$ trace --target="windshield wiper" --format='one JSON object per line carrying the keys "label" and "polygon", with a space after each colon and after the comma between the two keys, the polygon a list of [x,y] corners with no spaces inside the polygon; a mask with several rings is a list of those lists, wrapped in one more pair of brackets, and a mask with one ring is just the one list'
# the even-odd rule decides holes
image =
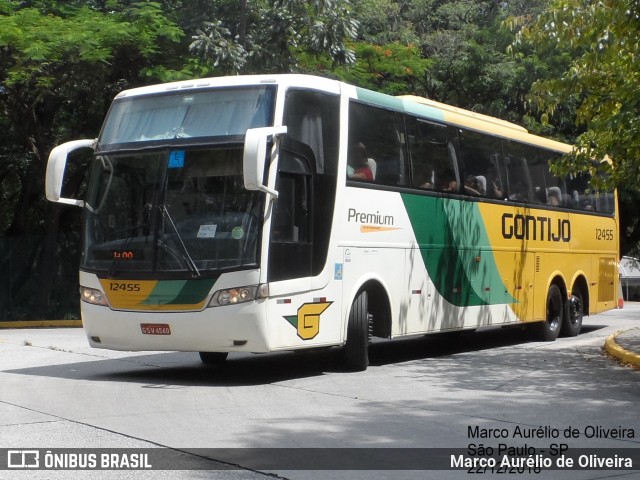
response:
{"label": "windshield wiper", "polygon": [[163,215],[168,219],[170,224],[174,231],[179,244],[183,253],[182,257],[187,267],[192,273],[194,277],[199,277],[201,275],[186,246],[183,241],[181,236],[177,229],[169,212],[165,205],[160,206]]}

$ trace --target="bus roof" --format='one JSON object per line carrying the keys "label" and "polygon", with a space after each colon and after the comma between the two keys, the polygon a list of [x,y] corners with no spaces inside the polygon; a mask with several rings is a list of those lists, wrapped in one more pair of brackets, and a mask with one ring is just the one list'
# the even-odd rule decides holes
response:
{"label": "bus roof", "polygon": [[193,89],[203,89],[215,87],[269,84],[276,84],[286,87],[300,87],[316,89],[336,94],[344,90],[355,89],[355,94],[358,99],[372,104],[412,114],[432,120],[488,133],[507,139],[514,140],[564,153],[571,152],[572,146],[531,134],[522,126],[497,118],[463,109],[418,96],[408,95],[395,97],[370,90],[349,85],[342,82],[317,76],[298,74],[275,74],[273,75],[257,75],[214,77],[182,81],[139,87],[123,91],[116,96],[117,98]]}
{"label": "bus roof", "polygon": [[[531,134],[522,126],[500,119],[449,105],[418,96],[408,95],[396,97],[406,102],[414,103],[442,111],[442,121],[446,123],[479,131],[490,133],[510,140],[514,140],[541,147],[565,153],[570,152],[573,147],[567,144],[535,135]],[[405,103],[405,109],[410,110],[410,108]]]}
{"label": "bus roof", "polygon": [[402,99],[430,106],[444,111],[448,113],[447,117],[451,120],[456,119],[462,124],[475,120],[481,122],[493,124],[505,128],[510,128],[520,132],[528,133],[524,127],[510,122],[486,115],[463,109],[429,99],[422,97],[411,95],[403,95],[398,97]]}
{"label": "bus roof", "polygon": [[245,75],[218,77],[213,77],[198,79],[188,80],[144,86],[122,91],[115,97],[118,98],[161,93],[193,89],[203,89],[228,86],[248,86],[278,84],[286,87],[293,86],[312,88],[337,94],[340,92],[340,82],[322,77],[308,75],[294,74],[275,74],[273,75]]}

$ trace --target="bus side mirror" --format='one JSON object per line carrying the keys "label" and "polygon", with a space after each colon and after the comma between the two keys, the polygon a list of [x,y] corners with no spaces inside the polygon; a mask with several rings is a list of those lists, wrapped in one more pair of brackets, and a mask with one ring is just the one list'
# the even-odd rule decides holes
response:
{"label": "bus side mirror", "polygon": [[95,144],[95,140],[86,139],[67,142],[54,148],[50,153],[47,165],[45,187],[46,197],[49,201],[66,204],[80,206],[84,206],[84,201],[75,199],[63,198],[61,196],[64,174],[68,156],[73,151],[82,148],[94,148]]}
{"label": "bus side mirror", "polygon": [[243,161],[243,173],[244,185],[247,190],[261,190],[277,198],[278,192],[268,187],[263,184],[267,143],[270,136],[276,137],[284,134],[288,131],[285,125],[280,127],[267,127],[248,129],[245,137]]}

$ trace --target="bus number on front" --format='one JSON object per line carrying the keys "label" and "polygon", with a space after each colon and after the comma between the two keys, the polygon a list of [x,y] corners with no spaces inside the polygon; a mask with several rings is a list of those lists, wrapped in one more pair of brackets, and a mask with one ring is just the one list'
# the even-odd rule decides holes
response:
{"label": "bus number on front", "polygon": [[110,282],[110,291],[129,292],[141,292],[141,285],[138,283],[114,282]]}

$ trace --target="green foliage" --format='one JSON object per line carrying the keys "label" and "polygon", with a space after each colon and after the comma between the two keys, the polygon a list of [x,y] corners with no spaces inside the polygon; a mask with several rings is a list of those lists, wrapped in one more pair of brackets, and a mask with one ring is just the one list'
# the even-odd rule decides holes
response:
{"label": "green foliage", "polygon": [[300,52],[318,56],[327,55],[335,66],[354,63],[354,54],[346,45],[345,40],[355,38],[358,22],[351,16],[348,0],[317,0],[313,1],[293,0],[240,2],[238,11],[230,12],[227,2],[212,2],[213,9],[207,14],[204,23],[196,30],[189,48],[204,64],[209,66],[211,75],[262,72],[287,73],[297,70],[297,56]]}
{"label": "green foliage", "polygon": [[[152,69],[173,70],[171,54],[164,63],[163,58],[182,37],[182,30],[166,18],[158,2],[72,2],[26,1],[21,3],[0,0],[0,126],[4,127],[0,141],[0,192],[4,207],[0,219],[1,237],[5,237],[8,247],[0,252],[0,271],[11,272],[0,294],[0,315],[16,318],[27,303],[32,316],[42,318],[53,317],[69,295],[69,285],[77,282],[77,263],[79,244],[77,224],[80,212],[48,203],[43,195],[45,165],[49,152],[55,144],[68,139],[95,136],[109,104],[115,93],[132,84],[139,84]],[[59,275],[53,282],[52,271]],[[78,183],[80,177],[69,179]]]}
{"label": "green foliage", "polygon": [[[640,91],[637,87],[640,74],[640,6],[637,0],[509,0],[261,0],[67,0],[0,0],[0,187],[0,235],[12,246],[0,251],[0,271],[13,271],[6,290],[0,289],[0,316],[21,311],[18,305],[33,301],[31,315],[43,318],[63,309],[66,286],[77,279],[77,261],[79,211],[47,203],[42,196],[46,159],[53,145],[70,139],[96,136],[111,100],[120,90],[143,84],[229,74],[306,72],[341,79],[353,84],[394,95],[412,93],[519,123],[533,132],[571,142],[577,138],[578,152],[555,166],[561,172],[594,169],[591,159],[610,155],[614,168],[599,164],[613,182],[621,186],[621,221],[625,252],[640,241],[636,186],[640,180]],[[50,272],[70,277],[51,286]],[[81,183],[82,169],[70,182],[77,186]]]}
{"label": "green foliage", "polygon": [[357,60],[354,65],[336,67],[327,56],[322,57],[300,54],[300,71],[315,73],[333,77],[355,85],[392,95],[400,95],[416,91],[421,77],[430,64],[429,60],[422,57],[418,48],[414,46],[397,43],[378,45],[363,42],[359,42],[352,45]]}
{"label": "green foliage", "polygon": [[[44,172],[49,151],[56,144],[69,139],[96,136],[109,104],[116,93],[126,88],[147,83],[241,72],[287,72],[297,69],[297,56],[301,51],[317,56],[327,55],[336,66],[353,62],[353,53],[343,41],[356,35],[357,22],[352,18],[347,0],[287,0],[250,2],[226,0],[163,1],[74,0],[59,2],[48,0],[0,1],[0,126],[4,129],[0,141],[0,198],[5,206],[0,217],[0,236],[24,247],[17,263],[13,248],[0,251],[0,270],[13,272],[0,294],[0,317],[21,315],[15,299],[30,299],[33,316],[43,318],[54,316],[61,307],[60,298],[68,298],[68,285],[76,283],[79,242],[77,224],[80,211],[45,202],[43,194]],[[69,187],[76,188],[81,183],[83,171],[79,169],[69,177]],[[51,271],[59,275],[71,272],[72,276],[50,282]],[[28,236],[34,241],[20,242]]]}
{"label": "green foliage", "polygon": [[192,53],[205,60],[209,59],[213,68],[228,74],[233,73],[239,73],[245,65],[247,60],[247,53],[242,45],[235,43],[230,31],[224,26],[220,20],[215,22],[204,22],[203,28],[196,31],[196,35],[189,48]]}
{"label": "green foliage", "polygon": [[605,162],[596,169],[609,175],[610,183],[636,185],[640,182],[640,91],[637,87],[640,76],[640,17],[637,2],[609,0],[597,2],[582,0],[554,0],[548,9],[533,22],[522,27],[519,40],[540,49],[560,49],[571,55],[568,67],[559,77],[542,80],[535,83],[532,90],[532,100],[551,122],[563,105],[572,104],[576,106],[575,122],[586,130],[576,139],[577,152],[573,155],[565,158],[557,168],[562,171],[595,170],[590,159],[610,157],[613,163],[613,169]]}
{"label": "green foliage", "polygon": [[10,68],[6,70],[7,74],[3,81],[8,85],[15,85],[21,82],[34,81],[37,86],[44,88],[51,87],[56,79],[46,74],[59,64],[63,64],[67,67],[81,63],[93,65],[112,61],[119,48],[135,48],[140,55],[147,56],[157,52],[159,46],[157,41],[161,36],[173,41],[180,37],[180,30],[168,23],[163,18],[158,4],[150,3],[134,3],[129,10],[120,14],[101,14],[83,5],[75,9],[67,8],[62,15],[46,14],[35,8],[18,9],[10,15],[0,16],[0,45],[10,52]]}
{"label": "green foliage", "polygon": [[[528,18],[540,12],[541,6],[546,0],[525,0],[499,3],[489,0],[408,0],[397,2],[386,0],[353,0],[354,10],[361,24],[359,39],[364,45],[381,46],[399,44],[408,49],[418,49],[406,66],[414,72],[407,80],[393,73],[391,75],[406,83],[403,89],[399,82],[397,90],[415,94],[523,124],[524,117],[533,118],[525,98],[534,79],[546,76],[547,63],[538,57],[514,56],[507,51],[515,36],[504,22],[507,18]],[[368,71],[371,66],[359,64],[365,60],[356,47],[357,59],[354,69]],[[392,73],[397,63],[389,62],[379,67],[380,72],[388,67]],[[366,79],[363,85],[377,87],[375,82]],[[361,81],[356,74],[348,79],[357,82]]]}

